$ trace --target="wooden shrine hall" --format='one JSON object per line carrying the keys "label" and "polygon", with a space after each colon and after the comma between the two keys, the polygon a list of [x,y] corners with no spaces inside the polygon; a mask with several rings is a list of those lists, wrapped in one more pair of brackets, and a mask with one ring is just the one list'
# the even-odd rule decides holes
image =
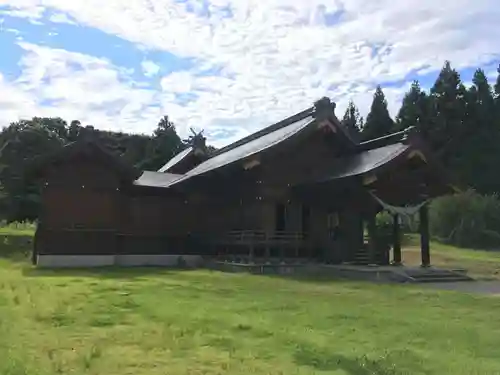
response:
{"label": "wooden shrine hall", "polygon": [[[413,129],[365,142],[358,142],[334,115],[335,104],[325,97],[307,109],[216,151],[209,152],[201,135],[197,136],[192,146],[185,149],[157,171],[139,171],[100,146],[90,133],[56,153],[37,161],[31,171],[41,185],[41,206],[32,261],[40,266],[69,266],[200,265],[208,258],[243,258],[249,261],[298,258],[328,263],[385,264],[402,262],[398,216],[410,212],[420,212],[422,266],[430,266],[428,200],[454,191],[447,174]],[[394,224],[390,233],[379,231],[374,218],[383,209],[393,213]],[[393,248],[394,259],[389,259],[389,248]]]}

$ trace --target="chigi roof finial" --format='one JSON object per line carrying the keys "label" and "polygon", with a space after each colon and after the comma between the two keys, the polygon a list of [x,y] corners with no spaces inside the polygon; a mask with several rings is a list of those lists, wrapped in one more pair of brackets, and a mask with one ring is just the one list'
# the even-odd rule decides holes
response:
{"label": "chigi roof finial", "polygon": [[204,130],[199,131],[201,132],[196,132],[193,128],[189,128],[193,134],[190,138],[190,142],[193,148],[204,149],[206,148],[206,138],[203,136]]}

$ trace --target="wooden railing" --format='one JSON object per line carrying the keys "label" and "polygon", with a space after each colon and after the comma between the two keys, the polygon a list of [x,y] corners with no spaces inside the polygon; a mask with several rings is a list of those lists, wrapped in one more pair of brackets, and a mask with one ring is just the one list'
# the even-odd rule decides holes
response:
{"label": "wooden railing", "polygon": [[215,242],[219,244],[236,245],[259,245],[274,244],[278,245],[295,244],[303,242],[304,238],[303,234],[299,232],[279,231],[268,233],[264,231],[246,230],[240,230],[238,231],[231,231],[221,236],[214,239]]}

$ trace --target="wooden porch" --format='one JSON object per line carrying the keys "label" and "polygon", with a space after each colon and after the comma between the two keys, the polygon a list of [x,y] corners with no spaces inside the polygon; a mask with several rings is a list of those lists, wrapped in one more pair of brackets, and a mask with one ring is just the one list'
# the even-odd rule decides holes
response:
{"label": "wooden porch", "polygon": [[210,239],[210,244],[216,248],[216,253],[218,257],[245,257],[251,260],[259,258],[267,259],[276,258],[284,259],[287,258],[311,258],[315,257],[315,249],[313,241],[301,232],[291,231],[280,231],[268,232],[261,230],[234,230],[214,236]]}

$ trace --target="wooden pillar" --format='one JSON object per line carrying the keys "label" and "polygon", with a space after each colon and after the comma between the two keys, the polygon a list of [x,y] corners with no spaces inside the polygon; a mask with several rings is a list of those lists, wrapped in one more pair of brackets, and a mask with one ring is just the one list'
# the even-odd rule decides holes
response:
{"label": "wooden pillar", "polygon": [[396,265],[400,265],[402,260],[401,247],[400,231],[399,220],[399,215],[394,213],[393,218],[393,263]]}
{"label": "wooden pillar", "polygon": [[377,263],[376,258],[376,227],[375,214],[371,214],[368,218],[367,227],[369,239],[368,240],[368,249],[369,263],[371,264],[375,264]]}
{"label": "wooden pillar", "polygon": [[429,226],[428,209],[428,205],[426,204],[420,208],[420,231],[421,247],[421,251],[422,267],[430,267],[430,245]]}

